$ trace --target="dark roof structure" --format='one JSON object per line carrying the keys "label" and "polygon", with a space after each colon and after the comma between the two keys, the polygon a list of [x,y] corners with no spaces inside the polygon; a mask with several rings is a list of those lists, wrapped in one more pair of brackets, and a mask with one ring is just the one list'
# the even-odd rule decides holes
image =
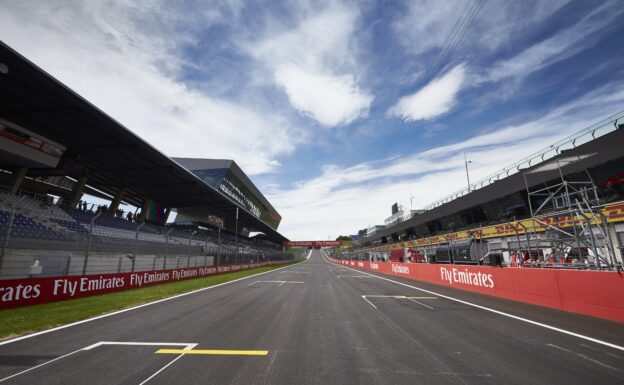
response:
{"label": "dark roof structure", "polygon": [[563,151],[557,156],[529,167],[493,183],[424,212],[396,225],[378,230],[374,234],[364,238],[362,242],[373,242],[396,235],[438,219],[487,203],[514,193],[526,191],[527,187],[531,189],[537,186],[544,186],[549,182],[560,179],[560,168],[563,175],[570,175],[620,159],[624,158],[624,125],[620,124],[616,130],[573,148]]}
{"label": "dark roof structure", "polygon": [[[287,239],[270,226],[213,187],[207,184],[177,162],[168,157],[70,89],[0,41],[0,61],[9,70],[0,73],[0,118],[47,138],[67,148],[56,167],[29,168],[27,176],[31,177],[48,176],[68,176],[76,179],[87,175],[87,186],[113,197],[119,189],[124,189],[124,201],[140,207],[146,198],[160,203],[164,207],[177,208],[210,206],[227,221],[234,221],[237,206],[240,210],[239,224],[252,230],[265,233],[271,241],[282,242]],[[23,166],[10,159],[0,159],[0,168],[7,170]]]}
{"label": "dark roof structure", "polygon": [[210,169],[228,169],[246,186],[255,197],[259,199],[261,203],[271,210],[275,211],[274,207],[271,204],[238,165],[234,160],[216,159],[183,158],[182,158],[174,157],[172,159],[190,171]]}

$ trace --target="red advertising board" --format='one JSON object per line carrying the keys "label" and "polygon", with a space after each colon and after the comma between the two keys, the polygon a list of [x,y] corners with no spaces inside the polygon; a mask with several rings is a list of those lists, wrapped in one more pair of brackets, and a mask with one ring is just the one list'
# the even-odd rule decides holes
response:
{"label": "red advertising board", "polygon": [[342,243],[339,241],[287,241],[282,244],[286,247],[341,247]]}
{"label": "red advertising board", "polygon": [[271,262],[236,265],[231,265],[200,267],[126,273],[77,276],[68,276],[4,280],[0,280],[0,309],[30,305],[103,294],[187,279],[203,277],[223,273],[242,270],[264,266]]}
{"label": "red advertising board", "polygon": [[555,269],[519,268],[438,264],[377,262],[330,260],[334,262],[355,268],[368,270],[379,273],[472,291],[494,296],[588,315],[620,322],[624,322],[624,276],[621,272],[603,271],[590,271]]}

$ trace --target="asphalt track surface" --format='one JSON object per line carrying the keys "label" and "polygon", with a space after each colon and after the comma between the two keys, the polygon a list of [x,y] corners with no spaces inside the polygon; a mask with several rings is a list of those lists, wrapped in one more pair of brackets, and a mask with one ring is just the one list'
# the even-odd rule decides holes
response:
{"label": "asphalt track surface", "polygon": [[[624,325],[413,281],[388,281],[324,261],[319,251],[314,251],[307,262],[125,312],[0,345],[0,384],[13,384],[380,384],[624,384],[624,347]],[[266,355],[179,354],[178,350],[197,352],[209,349],[266,351]],[[472,306],[476,304],[579,334],[574,336]],[[395,282],[403,282],[435,293],[424,292]],[[592,338],[616,345],[612,347],[586,339]],[[168,354],[154,353],[161,349],[178,349]],[[441,296],[467,301],[461,303]]]}

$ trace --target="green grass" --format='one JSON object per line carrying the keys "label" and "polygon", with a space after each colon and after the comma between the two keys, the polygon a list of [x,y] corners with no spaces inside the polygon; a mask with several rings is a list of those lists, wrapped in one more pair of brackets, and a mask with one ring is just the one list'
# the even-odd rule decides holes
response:
{"label": "green grass", "polygon": [[153,301],[244,277],[294,264],[301,262],[301,260],[283,264],[273,265],[247,270],[194,279],[186,280],[108,294],[12,309],[7,309],[0,311],[0,340],[11,338],[22,335],[81,320],[122,309]]}

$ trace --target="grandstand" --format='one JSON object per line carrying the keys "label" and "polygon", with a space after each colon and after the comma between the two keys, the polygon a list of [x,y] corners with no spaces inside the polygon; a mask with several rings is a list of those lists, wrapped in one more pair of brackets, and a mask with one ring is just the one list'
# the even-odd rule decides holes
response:
{"label": "grandstand", "polygon": [[[286,239],[277,230],[281,217],[233,160],[200,160],[203,164],[218,165],[223,175],[216,183],[210,183],[204,174],[209,167],[192,168],[187,158],[169,158],[0,41],[0,61],[8,70],[0,74],[0,235],[2,242],[0,253],[0,278],[120,272],[289,259],[290,255],[280,249]],[[90,196],[110,203],[103,205],[86,202]],[[119,208],[121,204],[136,208],[134,212],[123,213]],[[174,224],[167,224],[171,211],[179,212]],[[252,232],[262,235],[250,238]]]}
{"label": "grandstand", "polygon": [[[542,266],[622,268],[624,238],[624,112],[620,112],[510,166],[430,205],[425,210],[413,211],[395,220],[386,220],[386,226],[372,226],[372,230],[360,231],[359,245],[352,248],[348,256],[363,259],[389,259],[391,250],[403,249],[406,261],[411,260],[410,255],[425,255],[429,261],[435,261],[440,252],[456,254],[480,242],[487,243],[488,247],[481,255],[474,256],[470,263],[483,263]],[[460,242],[474,242],[463,247]],[[398,214],[394,210],[392,219]]]}

